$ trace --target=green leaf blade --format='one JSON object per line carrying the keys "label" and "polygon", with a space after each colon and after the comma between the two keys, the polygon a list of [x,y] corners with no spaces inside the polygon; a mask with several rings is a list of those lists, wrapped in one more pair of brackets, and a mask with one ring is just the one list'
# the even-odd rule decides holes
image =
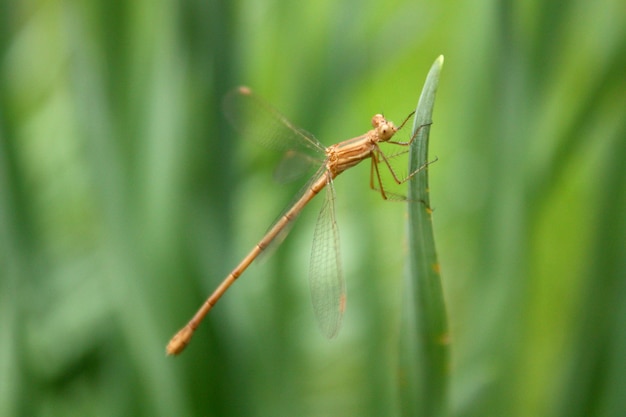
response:
{"label": "green leaf blade", "polygon": [[402,414],[408,416],[440,416],[446,414],[446,407],[448,383],[449,358],[447,320],[433,230],[428,181],[428,141],[436,92],[444,56],[439,56],[432,66],[427,77],[416,111],[412,135],[417,135],[410,150],[409,172],[421,169],[411,180],[409,186],[409,251],[407,289],[405,293],[404,320],[402,328],[400,358],[400,395]]}

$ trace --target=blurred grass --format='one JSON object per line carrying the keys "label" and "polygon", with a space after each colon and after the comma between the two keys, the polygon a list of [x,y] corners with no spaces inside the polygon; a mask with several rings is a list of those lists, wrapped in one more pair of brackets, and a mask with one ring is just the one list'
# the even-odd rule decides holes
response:
{"label": "blurred grass", "polygon": [[298,124],[329,144],[361,133],[377,111],[398,122],[413,107],[416,89],[436,55],[446,54],[446,75],[438,94],[431,154],[440,160],[429,169],[432,207],[451,335],[450,414],[460,416],[594,415],[619,416],[626,407],[625,280],[625,198],[626,17],[620,0],[548,2],[387,2],[383,10],[375,2],[107,2],[94,0],[76,3],[56,1],[0,2],[0,415],[184,415],[399,415],[396,373],[403,281],[405,208],[384,202],[367,188],[368,167],[358,167],[337,181],[338,215],[349,300],[342,334],[330,343],[317,332],[310,309],[305,276],[316,207],[309,208],[272,260],[252,268],[212,313],[184,355],[172,361],[162,354],[166,341],[264,231],[291,196],[292,189],[279,190],[272,184],[270,160],[232,134],[220,113],[223,92],[246,83]]}

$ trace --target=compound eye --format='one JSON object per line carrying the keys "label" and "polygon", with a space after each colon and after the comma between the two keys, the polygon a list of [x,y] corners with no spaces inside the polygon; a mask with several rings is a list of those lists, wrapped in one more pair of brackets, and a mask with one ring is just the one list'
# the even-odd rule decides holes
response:
{"label": "compound eye", "polygon": [[385,119],[383,115],[381,114],[377,114],[372,117],[372,126],[375,128],[379,126],[385,122]]}

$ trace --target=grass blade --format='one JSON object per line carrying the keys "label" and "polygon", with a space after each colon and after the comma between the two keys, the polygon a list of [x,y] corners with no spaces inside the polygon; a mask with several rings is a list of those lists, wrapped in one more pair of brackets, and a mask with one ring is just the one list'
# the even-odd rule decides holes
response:
{"label": "grass blade", "polygon": [[[447,322],[439,270],[435,247],[428,189],[428,168],[426,167],[413,177],[409,186],[409,269],[401,339],[400,364],[400,402],[403,416],[440,416],[445,414],[445,408],[448,376]],[[439,56],[431,67],[419,100],[414,120],[413,135],[419,129],[417,136],[412,145],[409,167],[409,173],[428,163],[428,140],[436,92],[441,68],[443,64],[443,56]]]}

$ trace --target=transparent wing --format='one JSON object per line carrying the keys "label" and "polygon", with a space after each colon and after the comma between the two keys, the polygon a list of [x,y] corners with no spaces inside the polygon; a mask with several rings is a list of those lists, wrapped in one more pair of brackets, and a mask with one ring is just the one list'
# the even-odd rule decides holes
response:
{"label": "transparent wing", "polygon": [[[313,167],[319,168],[317,173],[312,177],[271,225],[270,230],[283,216],[309,189],[311,185],[325,170],[324,162],[326,158],[325,147],[311,134],[295,126],[284,116],[269,104],[257,96],[247,87],[240,87],[231,91],[225,96],[223,104],[225,116],[235,129],[241,133],[246,139],[252,140],[268,148],[285,154],[274,173],[275,178],[280,182],[289,182],[311,171]],[[289,232],[295,220],[295,216],[269,244],[262,254],[263,259],[280,245]]]}
{"label": "transparent wing", "polygon": [[286,152],[274,171],[274,179],[280,183],[289,183],[301,177],[310,172],[313,167],[318,167],[324,163],[318,158],[314,158],[306,154],[293,150],[291,150]]}
{"label": "transparent wing", "polygon": [[[288,204],[274,221],[268,229],[268,231],[272,229],[296,203],[301,199],[304,194],[308,192],[314,183],[324,174],[325,176],[326,168],[323,164],[318,170],[307,182],[293,198],[289,204]],[[268,243],[267,247],[263,251],[258,258],[260,262],[269,257],[284,240],[291,230],[300,213],[295,216],[291,217],[290,221],[286,224],[272,241]]]}
{"label": "transparent wing", "polygon": [[248,87],[239,87],[226,95],[224,99],[224,112],[231,125],[246,137],[254,140],[269,148],[282,152],[294,151],[307,155],[316,162],[321,163],[325,158],[325,147],[311,134],[295,126],[284,116],[270,105],[257,96]]}
{"label": "transparent wing", "polygon": [[335,214],[335,192],[332,180],[327,183],[326,196],[318,217],[315,228],[311,257],[309,277],[312,302],[315,315],[322,333],[329,338],[336,336],[340,328],[346,301],[346,291],[341,269],[339,250],[339,237]]}

